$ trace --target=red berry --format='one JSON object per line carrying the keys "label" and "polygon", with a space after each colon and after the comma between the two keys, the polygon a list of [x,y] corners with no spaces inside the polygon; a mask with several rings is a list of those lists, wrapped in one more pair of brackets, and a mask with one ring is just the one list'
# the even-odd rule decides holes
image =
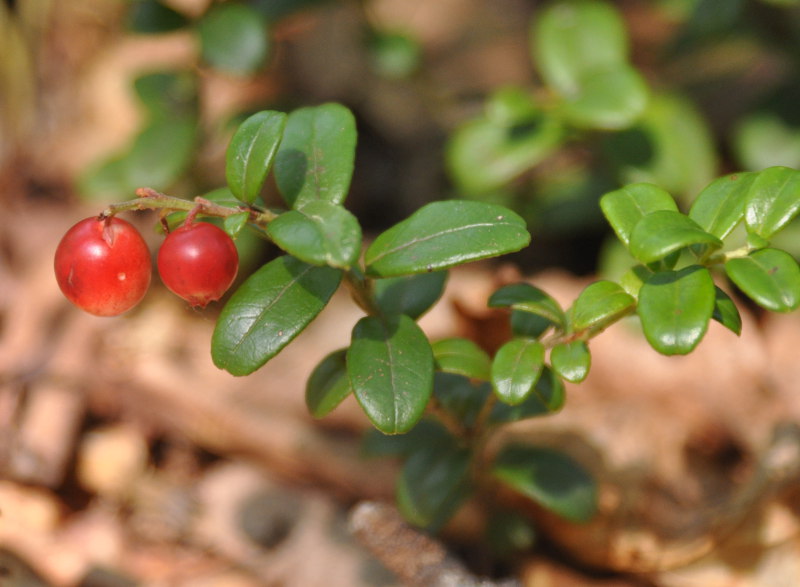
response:
{"label": "red berry", "polygon": [[93,217],[78,222],[64,235],[56,250],[54,264],[56,279],[63,293],[73,304],[90,313],[100,316],[115,316],[130,309],[140,302],[149,287],[152,271],[150,254],[147,246],[137,229],[124,220],[115,217],[104,219]]}
{"label": "red berry", "polygon": [[187,301],[193,306],[205,307],[209,302],[218,300],[227,290],[235,279],[238,269],[238,252],[231,238],[222,230],[216,226],[205,222],[197,222],[183,225],[171,232],[166,238],[159,251],[157,261],[159,273],[164,284],[174,293]]}

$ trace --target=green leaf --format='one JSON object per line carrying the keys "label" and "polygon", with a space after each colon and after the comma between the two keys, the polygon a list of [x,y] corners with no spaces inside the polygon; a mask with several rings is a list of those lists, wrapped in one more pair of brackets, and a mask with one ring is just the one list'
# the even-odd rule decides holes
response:
{"label": "green leaf", "polygon": [[362,443],[362,451],[365,457],[372,458],[398,457],[405,458],[430,446],[452,441],[452,436],[439,422],[429,419],[423,419],[406,434],[397,434],[387,435],[374,428],[369,428],[364,435]]}
{"label": "green leaf", "polygon": [[448,275],[447,271],[436,271],[434,272],[374,280],[374,294],[377,305],[385,314],[405,314],[416,320],[429,310],[442,295]]}
{"label": "green leaf", "polygon": [[412,454],[405,463],[397,482],[396,495],[398,508],[410,523],[435,532],[451,517],[471,492],[471,485],[469,476],[470,460],[470,450],[461,446],[450,436],[448,442],[440,442],[428,446]]}
{"label": "green leaf", "polygon": [[659,261],[680,250],[692,245],[701,245],[715,249],[722,246],[722,242],[716,237],[706,232],[689,217],[678,212],[667,210],[661,210],[645,215],[635,226],[630,236],[629,247],[632,255],[644,263],[652,263]]}
{"label": "green leaf", "polygon": [[447,268],[460,264],[517,251],[526,246],[530,240],[524,221],[519,215],[501,206],[475,201],[452,200],[434,202],[422,207],[409,217],[378,236],[365,253],[367,274],[376,277],[385,277],[426,272]]}
{"label": "green leaf", "polygon": [[[733,139],[733,144],[738,160],[746,169],[762,169],[776,165],[795,168],[800,165],[800,133],[797,125],[790,122],[777,112],[770,110],[764,110],[746,114],[737,121]],[[787,94],[786,100],[792,100]]]}
{"label": "green leaf", "polygon": [[307,263],[315,265],[327,265],[340,268],[348,268],[356,262],[361,250],[361,229],[356,217],[342,207],[324,200],[310,202],[295,210],[291,210],[280,215],[269,223],[266,231],[271,240],[285,251]]}
{"label": "green leaf", "polygon": [[758,174],[755,173],[736,173],[718,178],[700,192],[696,198],[689,212],[689,217],[694,220],[703,230],[723,240],[744,217],[744,207],[753,182]]}
{"label": "green leaf", "polygon": [[578,296],[571,309],[571,320],[573,331],[578,332],[589,330],[599,332],[625,315],[631,312],[635,308],[636,300],[623,290],[621,286],[611,281],[601,280],[588,285]]}
{"label": "green leaf", "polygon": [[758,173],[750,189],[750,195],[745,207],[745,220],[748,230],[767,240],[792,220],[800,211],[800,172],[786,167],[771,167]]}
{"label": "green leaf", "polygon": [[376,428],[387,434],[407,433],[421,417],[432,392],[433,382],[433,355],[426,336],[412,319],[404,314],[382,318],[373,316],[362,318],[354,327],[351,345],[347,353],[347,367],[354,393],[362,408]]}
{"label": "green leaf", "polygon": [[148,186],[158,190],[166,190],[187,170],[195,150],[197,134],[197,122],[194,117],[186,116],[174,118],[158,118],[145,127],[135,140],[125,159],[125,172],[126,184],[130,186]]}
{"label": "green leaf", "polygon": [[687,354],[693,350],[705,334],[715,306],[715,287],[709,271],[701,266],[693,265],[677,271],[666,271],[655,273],[641,286],[637,311],[647,340],[654,349],[665,355]]}
{"label": "green leaf", "polygon": [[134,79],[134,89],[139,99],[146,108],[151,119],[187,116],[197,116],[198,88],[197,76],[191,71],[169,71],[165,72],[149,73]]}
{"label": "green leaf", "polygon": [[601,197],[600,204],[603,213],[622,243],[628,246],[631,234],[637,223],[646,215],[659,210],[665,210],[678,211],[675,201],[670,194],[655,185],[644,183],[638,183],[629,185],[608,193]]}
{"label": "green leaf", "polygon": [[474,342],[467,339],[454,337],[437,341],[432,344],[436,369],[444,372],[462,375],[469,378],[486,381],[490,380],[491,362],[489,355]]}
{"label": "green leaf", "polygon": [[280,143],[286,122],[286,114],[274,111],[262,111],[249,117],[240,125],[230,141],[226,154],[226,177],[229,188],[238,199],[249,204],[253,203],[260,193]]}
{"label": "green leaf", "polygon": [[289,207],[295,209],[313,201],[323,200],[335,204],[342,204],[347,196],[353,172],[357,132],[354,117],[346,107],[336,103],[329,103],[318,106],[301,108],[290,113],[276,158],[274,173],[278,189]]}
{"label": "green leaf", "polygon": [[546,83],[566,95],[575,93],[581,85],[580,80],[585,72],[613,67],[626,62],[628,51],[627,35],[624,23],[617,10],[610,4],[595,0],[562,0],[549,4],[533,22],[530,36],[533,59]]}
{"label": "green leaf", "polygon": [[530,284],[523,282],[504,286],[494,292],[490,297],[488,303],[488,307],[510,307],[515,310],[527,312],[543,317],[560,329],[565,329],[566,320],[563,310],[556,300],[540,289]]}
{"label": "green leaf", "polygon": [[333,352],[326,356],[313,370],[307,382],[305,390],[305,399],[309,412],[316,418],[322,418],[334,410],[352,391],[346,368],[346,349],[341,349]]}
{"label": "green leaf", "polygon": [[268,263],[251,275],[233,294],[220,313],[212,339],[212,357],[215,365],[235,375],[245,375],[254,372],[286,346],[311,322],[324,307],[338,286],[341,279],[341,271],[332,268],[311,266],[289,256],[283,256]]}
{"label": "green leaf", "polygon": [[228,3],[215,5],[201,18],[197,25],[201,55],[204,61],[213,67],[233,74],[242,75],[252,74],[264,64],[269,48],[269,39],[266,26],[260,14],[248,6],[241,4]]}
{"label": "green leaf", "polygon": [[715,286],[715,303],[712,318],[736,334],[741,335],[742,323],[738,309],[733,301],[726,292]]}
{"label": "green leaf", "polygon": [[761,306],[769,310],[779,312],[789,312],[795,310],[800,304],[800,268],[792,256],[782,250],[767,248],[750,253],[747,257],[733,258],[726,262],[725,269],[728,276],[745,294]]}
{"label": "green leaf", "polygon": [[561,377],[573,383],[577,383],[583,381],[588,374],[591,362],[591,356],[587,344],[583,341],[574,341],[557,345],[552,348],[550,358],[552,369]]}
{"label": "green leaf", "polygon": [[226,233],[234,239],[246,225],[249,219],[249,212],[241,212],[226,217],[223,221],[223,227]]}
{"label": "green leaf", "polygon": [[566,397],[564,384],[556,373],[551,369],[545,366],[540,377],[534,386],[534,391],[521,403],[513,406],[502,402],[496,403],[489,418],[490,423],[495,424],[517,421],[528,418],[555,413],[563,407]]}
{"label": "green leaf", "polygon": [[520,404],[530,395],[543,370],[545,349],[541,342],[533,339],[521,338],[515,338],[500,347],[493,360],[491,370],[491,382],[495,392],[502,401],[511,405]]}
{"label": "green leaf", "polygon": [[575,92],[568,94],[560,109],[561,114],[574,126],[592,129],[615,130],[627,128],[641,117],[648,103],[649,91],[646,83],[641,75],[632,67],[626,64],[620,64],[604,69],[590,70],[584,71],[578,80],[578,87]]}
{"label": "green leaf", "polygon": [[128,26],[132,31],[142,34],[159,34],[173,31],[185,26],[188,22],[185,16],[162,3],[154,0],[134,0],[130,6],[128,14]]}
{"label": "green leaf", "polygon": [[485,382],[474,383],[465,376],[451,373],[437,372],[434,377],[434,394],[441,408],[452,414],[462,426],[469,428],[474,426],[479,414],[492,392],[491,385]]}
{"label": "green leaf", "polygon": [[418,40],[405,33],[393,31],[375,30],[374,35],[370,40],[369,45],[371,64],[378,74],[389,79],[403,79],[409,77],[417,70],[421,60],[422,49]]}
{"label": "green leaf", "polygon": [[587,471],[569,456],[548,448],[517,445],[505,447],[495,461],[492,472],[493,476],[515,490],[538,503],[547,509],[573,522],[587,522],[597,513],[598,491],[595,481]]}

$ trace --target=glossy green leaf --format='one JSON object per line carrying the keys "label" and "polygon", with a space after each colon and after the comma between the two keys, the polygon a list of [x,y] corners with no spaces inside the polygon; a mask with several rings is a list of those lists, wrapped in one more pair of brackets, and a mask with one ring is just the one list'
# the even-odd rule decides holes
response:
{"label": "glossy green leaf", "polygon": [[659,352],[666,355],[687,354],[693,350],[705,334],[715,306],[715,286],[710,274],[704,267],[693,265],[677,271],[667,271],[655,273],[641,286],[637,311],[640,318],[645,336],[652,347]]}
{"label": "glossy green leaf", "polygon": [[452,516],[472,490],[469,476],[470,452],[450,436],[448,442],[438,442],[412,454],[405,463],[397,482],[396,497],[399,510],[411,524],[436,531]]}
{"label": "glossy green leaf", "polygon": [[347,366],[350,379],[356,398],[375,427],[387,434],[407,433],[421,417],[432,393],[433,381],[433,354],[426,336],[412,319],[404,315],[382,317],[373,316],[362,318],[354,327],[351,345],[347,353]]}
{"label": "glossy green leaf", "polygon": [[353,171],[357,133],[353,114],[345,107],[336,103],[328,103],[318,106],[301,108],[290,113],[276,158],[274,173],[278,188],[283,198],[291,208],[298,208],[313,201],[322,200],[335,204],[342,204],[347,196]]}
{"label": "glossy green leaf", "polygon": [[496,459],[492,472],[493,476],[520,493],[535,501],[547,509],[573,522],[587,522],[596,514],[598,502],[598,489],[592,476],[580,465],[569,456],[549,448],[513,445],[503,449]]}
{"label": "glossy green leaf", "polygon": [[309,264],[318,265],[327,265],[340,268],[348,268],[356,262],[361,250],[361,228],[356,218],[344,208],[324,200],[318,200],[307,203],[298,209],[285,212],[269,223],[266,231],[271,240],[286,252]]}
{"label": "glossy green leaf", "polygon": [[328,355],[315,367],[306,383],[305,394],[305,399],[309,412],[316,418],[322,418],[334,410],[352,391],[346,368],[346,348],[332,352]]}
{"label": "glossy green leaf", "polygon": [[740,314],[735,304],[728,294],[718,287],[715,286],[715,303],[712,318],[736,334],[740,336],[742,327],[742,322]]}
{"label": "glossy green leaf", "polygon": [[555,373],[566,380],[575,383],[583,381],[589,373],[591,362],[591,355],[587,344],[583,341],[571,341],[573,342],[558,344],[552,348],[550,356],[551,366]]}
{"label": "glossy green leaf", "polygon": [[173,118],[157,119],[148,124],[136,138],[129,152],[125,157],[125,183],[130,186],[147,186],[157,190],[167,190],[188,168],[195,151],[197,135],[197,122],[194,117],[186,116]]}
{"label": "glossy green leaf", "polygon": [[324,307],[338,286],[341,279],[341,271],[326,267],[313,267],[289,256],[282,256],[268,263],[251,275],[233,294],[220,313],[212,339],[212,357],[215,365],[235,375],[245,375],[254,372],[286,346],[313,320]]}
{"label": "glossy green leaf", "polygon": [[574,126],[593,129],[614,130],[627,128],[639,119],[644,112],[648,102],[649,90],[642,76],[632,67],[626,64],[620,64],[613,67],[583,72],[579,78],[577,90],[567,95],[565,101],[561,104],[560,113]]}
{"label": "glossy green leaf", "polygon": [[491,368],[491,382],[495,392],[502,401],[511,405],[515,405],[524,401],[531,393],[543,370],[545,349],[541,342],[532,339],[520,338],[514,338],[500,347],[493,360]]}
{"label": "glossy green leaf", "polygon": [[225,217],[223,223],[223,227],[226,233],[228,233],[234,239],[246,225],[249,219],[249,212],[241,212]]}
{"label": "glossy green leaf", "polygon": [[374,294],[377,305],[385,314],[405,314],[416,320],[430,309],[442,295],[448,275],[447,271],[436,271],[434,272],[374,280]]}
{"label": "glossy green leaf", "polygon": [[722,246],[722,242],[716,237],[706,232],[695,222],[687,216],[675,211],[661,210],[645,215],[635,226],[631,233],[629,247],[632,255],[644,263],[652,263],[663,259],[671,254],[691,245],[702,245],[715,249]]}
{"label": "glossy green leaf", "polygon": [[533,22],[530,36],[533,59],[546,83],[565,95],[574,94],[581,85],[581,78],[585,72],[617,66],[626,62],[628,51],[627,34],[623,20],[613,5],[597,0],[559,0],[548,5]]}
{"label": "glossy green leaf", "polygon": [[761,306],[769,310],[779,312],[789,312],[795,310],[800,304],[800,269],[792,256],[782,250],[767,248],[750,253],[747,257],[733,258],[726,262],[725,269],[728,276],[745,294]]}
{"label": "glossy green leaf", "polygon": [[705,231],[721,239],[725,238],[744,217],[744,209],[748,196],[749,191],[757,174],[753,173],[735,173],[716,179],[698,194],[689,212],[689,217],[693,220]]}
{"label": "glossy green leaf", "polygon": [[529,312],[516,310],[512,309],[510,319],[511,331],[514,336],[521,337],[539,339],[553,324],[551,321],[537,314],[533,314]]}
{"label": "glossy green leaf", "polygon": [[632,296],[625,292],[621,286],[611,281],[601,280],[588,285],[578,296],[571,309],[571,317],[572,329],[577,333],[585,330],[600,331],[635,309],[636,300]]}
{"label": "glossy green leaf", "polygon": [[540,289],[528,283],[523,282],[504,286],[494,292],[490,297],[488,303],[488,307],[510,307],[515,310],[527,312],[543,317],[561,329],[565,327],[566,320],[563,310],[556,300]]}
{"label": "glossy green leaf", "polygon": [[254,202],[261,190],[272,164],[283,134],[286,121],[286,114],[274,111],[262,111],[249,117],[240,125],[230,141],[226,154],[226,177],[229,188],[238,199],[249,204]]}
{"label": "glossy green leaf", "polygon": [[519,215],[501,206],[475,201],[452,200],[434,202],[422,207],[409,217],[379,235],[366,251],[365,258],[368,276],[384,277],[419,273],[448,268],[460,264],[517,251],[526,246],[530,240],[524,221]]}
{"label": "glossy green leaf", "polygon": [[677,205],[671,195],[657,186],[645,183],[638,183],[629,185],[614,191],[605,194],[599,202],[603,213],[620,240],[628,247],[631,234],[636,224],[646,215],[659,210],[665,210],[678,211]]}
{"label": "glossy green leaf", "polygon": [[473,427],[481,411],[492,392],[491,385],[486,382],[474,382],[462,375],[452,373],[436,372],[434,379],[434,395],[439,404],[439,408],[448,412],[464,427]]}
{"label": "glossy green leaf", "polygon": [[454,337],[437,341],[432,344],[436,369],[444,372],[462,375],[469,378],[488,381],[490,377],[491,365],[491,360],[488,354],[475,343],[467,339]]}
{"label": "glossy green leaf", "polygon": [[201,55],[204,61],[213,67],[233,74],[244,75],[252,74],[264,64],[269,48],[269,38],[267,28],[260,14],[247,5],[235,3],[215,4],[201,19],[197,25]]}
{"label": "glossy green leaf", "polygon": [[564,405],[566,398],[565,386],[559,376],[551,369],[545,366],[540,377],[534,386],[534,392],[519,404],[513,406],[502,402],[497,402],[491,412],[489,422],[495,424],[518,421],[520,420],[554,413],[560,410]]}
{"label": "glossy green leaf", "polygon": [[800,211],[800,171],[784,167],[771,167],[758,173],[750,189],[750,194],[745,207],[745,220],[748,230],[767,240],[792,220]]}

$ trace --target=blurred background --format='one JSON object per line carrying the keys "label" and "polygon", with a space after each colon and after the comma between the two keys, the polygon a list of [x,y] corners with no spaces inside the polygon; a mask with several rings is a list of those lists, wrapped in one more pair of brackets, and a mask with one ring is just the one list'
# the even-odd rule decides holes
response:
{"label": "blurred background", "polygon": [[[107,321],[81,315],[61,298],[52,275],[52,251],[67,227],[146,186],[189,199],[224,185],[225,146],[239,123],[252,112],[340,101],[354,112],[359,130],[355,174],[347,205],[371,237],[431,200],[465,198],[503,203],[526,217],[535,245],[510,258],[511,266],[479,265],[452,276],[444,308],[422,321],[431,337],[493,328],[484,300],[499,275],[537,275],[568,303],[588,277],[614,274],[623,262],[597,204],[601,194],[632,181],[651,181],[670,191],[684,208],[717,175],[800,163],[800,2],[792,0],[619,0],[596,14],[583,2],[577,38],[558,37],[565,16],[548,3],[531,0],[70,0],[5,0],[0,3],[0,547],[0,585],[395,585],[401,581],[347,533],[345,511],[361,499],[392,499],[393,463],[361,459],[358,439],[366,426],[354,405],[346,404],[321,423],[310,420],[303,402],[303,382],[320,356],[346,342],[357,313],[343,296],[274,364],[245,381],[218,373],[207,356],[215,310],[192,312],[157,286],[131,315]],[[780,411],[795,413],[797,400],[783,398],[768,409],[750,394],[769,372],[771,393],[791,392],[793,330],[747,317],[753,337],[723,343],[723,351],[668,364],[646,354],[638,374],[654,383],[654,401],[637,408],[662,420],[665,443],[645,448],[638,441],[608,450],[622,462],[649,462],[687,512],[728,494],[754,466]],[[731,573],[665,576],[661,546],[622,555],[599,550],[601,541],[549,528],[538,549],[522,530],[522,558],[499,556],[478,534],[480,511],[458,518],[449,543],[478,574],[519,579],[529,585],[731,585]],[[601,453],[608,449],[597,412],[625,403],[625,390],[604,396],[611,406],[582,399],[553,429],[592,438]],[[576,91],[563,62],[590,60],[614,46],[613,72],[598,81],[581,78]],[[664,457],[689,446],[719,469],[686,490],[687,462]],[[609,343],[609,368],[588,382],[589,389],[623,389],[619,381],[608,379],[620,365],[620,347]],[[274,252],[260,241],[242,238],[243,276]],[[692,386],[708,388],[702,409],[659,403],[678,388],[691,395]],[[800,232],[795,221],[776,244],[800,256]],[[714,385],[704,381],[707,364],[736,365]],[[133,217],[151,243],[158,243],[153,217],[145,213]],[[753,585],[775,585],[776,575],[736,570]],[[797,545],[778,568],[800,577]],[[716,541],[710,520],[691,536]],[[638,518],[638,527],[663,537],[659,524]],[[280,205],[273,185],[261,194],[266,205]],[[639,423],[632,436],[642,442],[650,432]],[[609,524],[618,538],[631,539],[621,525]],[[670,385],[660,381],[683,368]]]}

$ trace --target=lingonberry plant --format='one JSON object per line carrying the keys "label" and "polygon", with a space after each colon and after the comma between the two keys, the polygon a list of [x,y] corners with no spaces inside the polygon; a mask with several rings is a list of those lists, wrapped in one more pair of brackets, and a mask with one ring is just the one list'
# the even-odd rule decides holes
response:
{"label": "lingonberry plant", "polygon": [[[544,291],[527,282],[504,286],[490,296],[488,306],[509,309],[512,337],[492,355],[464,337],[430,341],[416,322],[441,296],[450,267],[523,249],[531,238],[519,215],[493,203],[453,200],[430,203],[376,237],[363,251],[360,223],[343,206],[353,172],[356,132],[353,115],[343,106],[331,103],[284,113],[266,110],[250,117],[236,130],[226,154],[227,189],[191,202],[141,188],[135,200],[109,206],[93,224],[101,226],[123,210],[154,209],[190,212],[189,224],[168,236],[164,248],[177,233],[195,234],[194,214],[220,218],[231,237],[248,227],[273,242],[284,253],[250,274],[222,308],[210,343],[214,364],[237,376],[253,373],[283,349],[317,316],[343,281],[365,315],[353,327],[350,344],[324,357],[309,376],[305,401],[314,417],[323,417],[352,394],[376,429],[369,446],[374,453],[400,455],[405,462],[397,483],[397,503],[414,524],[439,529],[471,494],[492,495],[493,483],[502,483],[571,521],[588,521],[596,511],[597,490],[591,476],[567,455],[549,448],[516,444],[490,448],[489,438],[505,424],[557,412],[565,403],[565,381],[580,382],[589,374],[590,341],[610,325],[636,313],[651,347],[664,354],[687,354],[695,348],[714,319],[738,335],[742,324],[734,300],[712,276],[728,277],[741,293],[769,311],[788,312],[800,306],[800,269],[792,256],[770,245],[770,240],[800,212],[800,172],[782,166],[717,178],[698,194],[687,214],[682,212],[670,194],[653,184],[638,182],[603,195],[601,209],[632,260],[632,269],[618,282],[603,280],[590,284],[566,310]],[[267,209],[258,198],[270,171],[287,208],[282,210]],[[99,275],[97,289],[106,288],[107,276]]]}

